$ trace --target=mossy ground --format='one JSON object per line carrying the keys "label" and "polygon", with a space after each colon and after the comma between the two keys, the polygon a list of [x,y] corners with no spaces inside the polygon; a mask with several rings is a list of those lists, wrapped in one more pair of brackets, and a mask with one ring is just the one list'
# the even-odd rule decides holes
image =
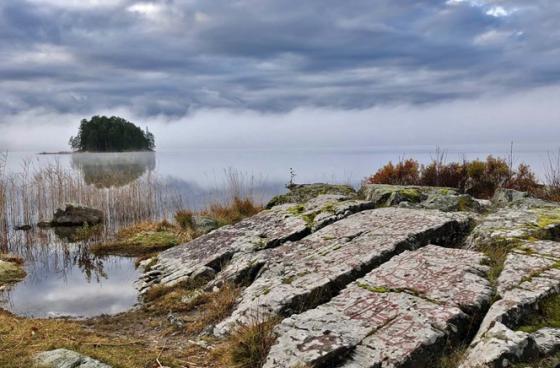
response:
{"label": "mossy ground", "polygon": [[0,286],[16,282],[22,280],[26,276],[26,272],[23,268],[23,263],[21,259],[7,255],[0,255]]}
{"label": "mossy ground", "polygon": [[95,244],[90,248],[93,253],[98,255],[113,254],[135,256],[139,256],[158,252],[178,245],[191,240],[195,237],[193,233],[189,231],[173,225],[165,221],[158,223],[143,223],[121,230],[117,235],[116,240],[110,242]]}
{"label": "mossy ground", "polygon": [[95,254],[100,255],[112,254],[130,256],[143,256],[159,252],[194,239],[203,234],[193,227],[193,215],[205,216],[216,221],[221,226],[234,224],[261,211],[264,208],[249,198],[234,197],[229,203],[213,203],[206,209],[197,213],[185,210],[178,211],[175,216],[176,223],[171,223],[167,221],[155,222],[146,222],[134,225],[119,231],[114,241],[96,244],[91,247],[91,251]]}

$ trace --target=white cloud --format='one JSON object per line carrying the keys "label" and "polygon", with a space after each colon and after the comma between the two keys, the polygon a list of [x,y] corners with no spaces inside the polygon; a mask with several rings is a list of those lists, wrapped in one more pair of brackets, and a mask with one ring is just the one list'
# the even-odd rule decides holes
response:
{"label": "white cloud", "polygon": [[492,7],[486,11],[486,14],[495,17],[504,17],[509,16],[516,12],[517,10],[516,8],[510,9],[508,10],[501,6],[494,6]]}
{"label": "white cloud", "polygon": [[158,4],[142,2],[140,3],[136,3],[126,8],[130,12],[137,13],[147,17],[156,17],[158,14],[162,12],[162,6]]}

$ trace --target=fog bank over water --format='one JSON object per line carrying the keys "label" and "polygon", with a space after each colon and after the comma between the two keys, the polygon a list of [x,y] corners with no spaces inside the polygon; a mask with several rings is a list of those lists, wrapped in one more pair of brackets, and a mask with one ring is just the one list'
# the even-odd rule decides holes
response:
{"label": "fog bank over water", "polygon": [[12,151],[55,151],[68,149],[67,139],[76,132],[81,119],[95,114],[120,115],[143,127],[147,127],[155,134],[157,149],[222,148],[322,148],[406,145],[438,145],[448,147],[467,144],[506,144],[511,141],[536,145],[549,149],[557,146],[560,135],[560,87],[534,89],[530,92],[503,96],[485,96],[478,99],[426,105],[414,105],[382,106],[361,110],[336,110],[325,108],[299,108],[287,113],[264,113],[248,110],[202,109],[182,117],[172,118],[163,116],[148,118],[136,116],[125,109],[116,109],[85,114],[61,114],[38,109],[0,118],[0,149]]}

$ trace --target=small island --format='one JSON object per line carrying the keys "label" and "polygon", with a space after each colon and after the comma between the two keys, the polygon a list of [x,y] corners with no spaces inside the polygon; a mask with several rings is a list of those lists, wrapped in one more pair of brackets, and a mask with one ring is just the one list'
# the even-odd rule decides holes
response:
{"label": "small island", "polygon": [[70,138],[69,144],[74,152],[114,152],[137,151],[153,151],[155,147],[155,139],[153,134],[146,129],[145,131],[123,118],[114,116],[109,117],[105,116],[93,116],[90,120],[84,119],[81,121],[78,134]]}

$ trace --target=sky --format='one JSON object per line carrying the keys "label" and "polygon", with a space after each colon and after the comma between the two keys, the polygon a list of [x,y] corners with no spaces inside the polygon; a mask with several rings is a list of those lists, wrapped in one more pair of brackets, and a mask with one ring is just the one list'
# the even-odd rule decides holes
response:
{"label": "sky", "polygon": [[560,0],[326,0],[171,0],[149,1],[121,0],[0,0],[0,150],[67,150],[67,138],[75,132],[80,120],[96,114],[119,115],[155,132],[158,148],[203,147],[316,147],[421,144],[445,145],[519,142],[555,144],[560,135]]}

